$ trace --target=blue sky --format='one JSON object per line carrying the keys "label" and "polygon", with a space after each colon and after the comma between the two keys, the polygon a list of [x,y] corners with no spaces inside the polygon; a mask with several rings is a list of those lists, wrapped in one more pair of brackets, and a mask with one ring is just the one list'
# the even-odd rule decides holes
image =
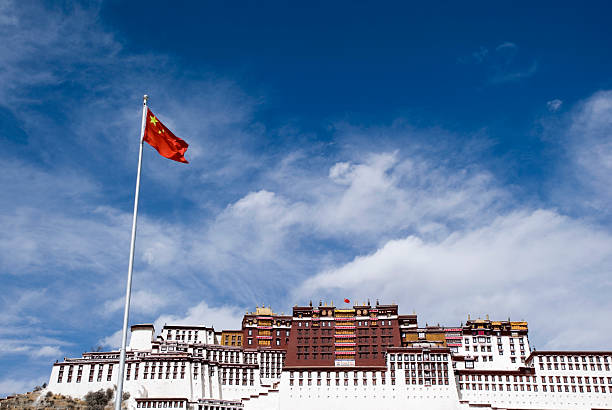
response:
{"label": "blue sky", "polygon": [[435,3],[309,2],[299,6],[282,2],[242,2],[218,4],[203,2],[66,2],[5,1],[0,4],[0,133],[2,144],[0,262],[0,395],[23,391],[47,380],[53,360],[78,355],[94,346],[116,347],[121,322],[137,156],[142,94],[150,94],[150,107],[167,126],[190,143],[187,166],[167,160],[145,146],[131,322],[190,322],[235,329],[244,310],[264,303],[287,313],[293,304],[344,299],[398,302],[403,313],[418,312],[421,322],[457,325],[469,315],[529,320],[531,342],[539,349],[609,349],[612,245],[612,190],[608,181],[612,166],[612,42],[608,2],[570,3]]}

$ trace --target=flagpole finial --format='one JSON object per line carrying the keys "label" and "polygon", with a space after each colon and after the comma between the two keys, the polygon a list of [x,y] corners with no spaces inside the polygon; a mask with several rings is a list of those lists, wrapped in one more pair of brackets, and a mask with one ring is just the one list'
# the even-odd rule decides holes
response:
{"label": "flagpole finial", "polygon": [[145,94],[143,97],[143,100],[146,105],[147,99],[148,101],[149,96]]}

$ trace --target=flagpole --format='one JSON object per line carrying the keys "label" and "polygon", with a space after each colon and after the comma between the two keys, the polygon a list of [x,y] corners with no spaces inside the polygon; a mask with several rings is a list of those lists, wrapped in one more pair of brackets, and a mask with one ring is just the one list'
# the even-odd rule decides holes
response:
{"label": "flagpole", "polygon": [[143,141],[146,123],[147,107],[147,102],[148,96],[144,94],[143,101],[143,107],[141,127],[141,132],[139,146],[139,155],[135,194],[133,216],[130,249],[128,272],[126,291],[123,325],[119,367],[117,388],[115,402],[115,410],[121,410],[124,374],[126,354],[127,330],[128,324],[132,277],[135,245],[137,221],[138,206],[140,183],[143,149]]}

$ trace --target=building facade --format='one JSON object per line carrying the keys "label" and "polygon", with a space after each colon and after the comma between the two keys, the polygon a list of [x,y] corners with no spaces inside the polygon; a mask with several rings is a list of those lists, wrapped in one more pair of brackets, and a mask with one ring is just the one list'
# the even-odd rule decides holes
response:
{"label": "building facade", "polygon": [[[566,351],[531,351],[527,323],[468,318],[467,322],[458,326],[419,326],[416,314],[400,315],[396,304],[365,303],[339,307],[322,302],[317,306],[295,306],[291,315],[276,314],[270,308],[262,307],[245,314],[241,329],[216,332],[212,327],[165,325],[157,336],[152,325],[133,325],[127,356],[124,390],[130,393],[128,408],[176,408],[200,410],[249,409],[274,410],[293,410],[326,408],[354,410],[437,409],[612,409],[612,352]],[[47,390],[81,398],[88,392],[117,385],[119,351],[106,352],[87,352],[78,358],[65,358],[53,365]]]}

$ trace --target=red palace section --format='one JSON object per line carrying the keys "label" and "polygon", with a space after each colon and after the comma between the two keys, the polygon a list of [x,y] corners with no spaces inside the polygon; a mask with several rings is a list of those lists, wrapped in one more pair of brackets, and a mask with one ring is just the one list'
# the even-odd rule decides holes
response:
{"label": "red palace section", "polygon": [[357,367],[384,369],[386,365],[384,353],[388,347],[401,347],[401,340],[397,305],[373,305],[368,304],[340,307],[320,303],[319,306],[293,307],[292,325],[287,347],[285,369]]}

